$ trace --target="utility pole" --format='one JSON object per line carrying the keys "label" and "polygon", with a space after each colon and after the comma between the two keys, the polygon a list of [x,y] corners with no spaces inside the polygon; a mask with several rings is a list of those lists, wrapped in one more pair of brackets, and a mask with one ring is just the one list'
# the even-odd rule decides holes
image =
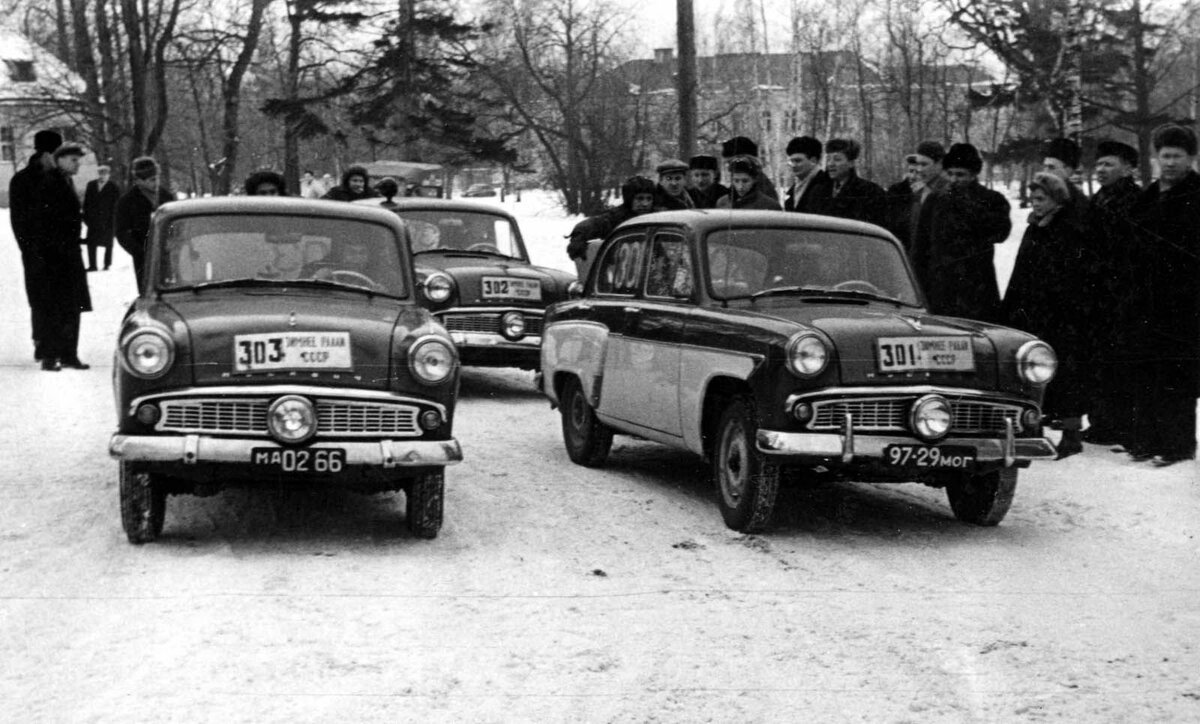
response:
{"label": "utility pole", "polygon": [[676,76],[679,119],[678,153],[680,158],[686,162],[694,153],[696,133],[697,99],[696,58],[693,0],[677,0],[677,28],[678,64]]}

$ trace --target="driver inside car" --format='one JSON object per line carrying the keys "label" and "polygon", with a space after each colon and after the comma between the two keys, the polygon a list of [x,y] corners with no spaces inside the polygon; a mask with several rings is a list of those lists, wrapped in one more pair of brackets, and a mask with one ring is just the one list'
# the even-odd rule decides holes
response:
{"label": "driver inside car", "polygon": [[348,240],[336,245],[334,254],[318,263],[310,266],[309,273],[304,275],[319,280],[331,280],[337,272],[348,272],[366,277],[371,265],[371,254],[368,245],[362,241]]}
{"label": "driver inside car", "polygon": [[265,240],[271,250],[272,259],[256,272],[258,277],[264,279],[295,280],[303,277],[304,257],[301,235],[292,233],[280,233],[268,232],[265,236]]}

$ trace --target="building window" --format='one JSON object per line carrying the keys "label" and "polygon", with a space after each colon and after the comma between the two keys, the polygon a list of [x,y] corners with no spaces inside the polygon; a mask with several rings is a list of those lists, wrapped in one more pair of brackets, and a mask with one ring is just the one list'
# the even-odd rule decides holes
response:
{"label": "building window", "polygon": [[10,80],[14,82],[33,82],[37,80],[33,62],[28,60],[5,60]]}
{"label": "building window", "polygon": [[15,138],[14,129],[10,126],[0,126],[0,161],[10,162],[15,160],[16,155],[15,150]]}
{"label": "building window", "polygon": [[796,109],[788,109],[784,111],[784,123],[786,132],[795,133],[799,131],[798,111]]}
{"label": "building window", "polygon": [[762,129],[764,133],[770,133],[772,130],[772,112],[769,110],[763,110],[761,113],[761,119]]}

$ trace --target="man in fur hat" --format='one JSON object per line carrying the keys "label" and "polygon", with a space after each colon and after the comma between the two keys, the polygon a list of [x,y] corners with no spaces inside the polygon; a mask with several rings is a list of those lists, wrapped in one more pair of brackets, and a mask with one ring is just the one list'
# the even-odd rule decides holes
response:
{"label": "man in fur hat", "polygon": [[622,201],[621,205],[585,219],[576,224],[569,235],[568,255],[575,263],[579,280],[585,279],[593,247],[588,242],[597,239],[603,239],[622,222],[635,216],[654,211],[657,184],[648,178],[641,176],[631,176],[621,185]]}
{"label": "man in fur hat", "polygon": [[44,335],[44,300],[42,280],[47,271],[41,250],[44,246],[42,225],[38,222],[37,205],[45,177],[56,166],[52,155],[62,144],[62,137],[58,132],[51,130],[37,131],[34,137],[34,152],[26,166],[15,174],[11,180],[9,190],[10,222],[22,257],[26,294],[31,313],[31,326],[35,360],[42,361],[45,356],[42,346]]}
{"label": "man in fur hat", "polygon": [[1077,184],[1081,178],[1080,168],[1081,154],[1079,144],[1068,138],[1060,137],[1046,141],[1043,147],[1043,155],[1042,170],[1056,175],[1066,181],[1072,197],[1072,206],[1081,218],[1086,218],[1089,202]]}
{"label": "man in fur hat", "polygon": [[785,151],[794,179],[786,195],[783,205],[784,210],[806,213],[823,213],[831,194],[832,182],[829,176],[821,167],[823,151],[821,141],[811,136],[792,137],[786,146]]}
{"label": "man in fur hat", "polygon": [[718,200],[729,193],[729,188],[720,182],[720,170],[719,161],[716,157],[709,155],[695,155],[688,160],[690,185],[688,191],[696,208],[715,208]]}
{"label": "man in fur hat", "polygon": [[856,166],[862,147],[855,139],[835,138],[825,143],[826,170],[832,182],[830,198],[825,211],[826,215],[878,224],[884,224],[886,214],[884,191],[879,185],[858,176]]}
{"label": "man in fur hat", "polygon": [[144,156],[135,159],[132,164],[132,183],[118,201],[115,213],[115,229],[118,242],[131,256],[139,292],[145,289],[147,271],[145,267],[145,245],[149,233],[151,216],[157,207],[174,199],[169,191],[160,184],[159,165],[153,158]]}

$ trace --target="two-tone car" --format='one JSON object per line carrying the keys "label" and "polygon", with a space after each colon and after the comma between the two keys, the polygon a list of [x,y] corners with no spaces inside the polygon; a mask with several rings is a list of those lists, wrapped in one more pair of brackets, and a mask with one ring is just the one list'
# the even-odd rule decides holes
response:
{"label": "two-tone car", "polygon": [[364,492],[405,491],[407,528],[417,537],[434,538],[443,522],[444,468],[461,460],[461,447],[452,434],[459,372],[456,348],[445,330],[420,303],[406,232],[394,213],[338,202],[259,197],[188,200],[162,205],[151,220],[144,288],[121,322],[113,372],[118,429],[110,441],[110,454],[118,460],[122,525],[131,543],[151,542],[162,532],[168,494],[209,494],[227,485],[334,485]]}
{"label": "two-tone car", "polygon": [[1055,447],[1043,434],[1041,400],[1058,364],[1052,348],[1027,333],[989,323],[929,314],[900,243],[878,226],[820,216],[769,211],[715,210],[652,213],[626,221],[602,243],[579,298],[554,305],[548,312],[542,348],[540,385],[559,410],[567,454],[575,463],[596,467],[607,461],[614,434],[631,435],[693,452],[710,460],[718,505],[728,527],[748,533],[768,526],[784,469],[803,477],[878,482],[918,482],[945,489],[955,517],[974,524],[995,526],[1009,511],[1020,470],[1034,460],[1055,458]]}
{"label": "two-tone car", "polygon": [[379,199],[367,199],[356,203],[389,208],[404,220],[411,238],[420,300],[449,331],[464,365],[537,369],[545,308],[550,304],[567,298],[568,287],[576,280],[573,274],[531,263],[517,220],[501,207],[480,202],[419,198],[398,198],[382,204]]}

